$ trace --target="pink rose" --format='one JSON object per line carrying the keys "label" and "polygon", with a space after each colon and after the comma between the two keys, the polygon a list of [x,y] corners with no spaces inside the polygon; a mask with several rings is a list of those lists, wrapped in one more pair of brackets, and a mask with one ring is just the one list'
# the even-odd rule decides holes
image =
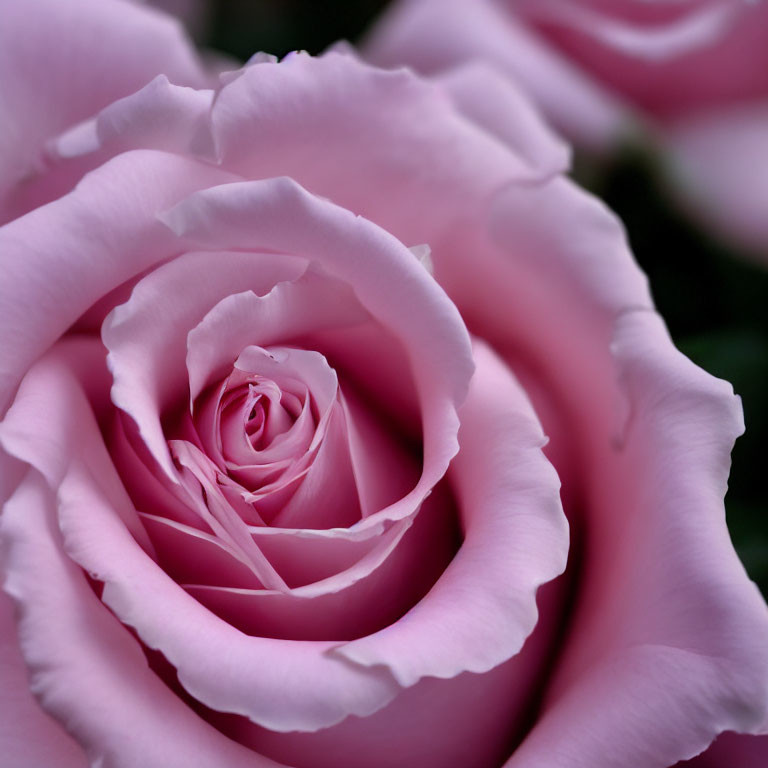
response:
{"label": "pink rose", "polygon": [[759,1],[701,0],[621,3],[617,0],[402,0],[376,30],[369,49],[371,60],[388,66],[407,63],[428,74],[471,59],[490,63],[522,84],[557,128],[579,145],[599,152],[611,148],[628,131],[643,125],[667,158],[670,180],[677,185],[685,204],[739,244],[765,253],[768,244],[768,93],[768,4]]}
{"label": "pink rose", "polygon": [[[562,175],[568,154],[518,92],[469,68],[429,84],[406,72],[384,72],[335,52],[319,59],[293,54],[279,64],[261,55],[210,91],[180,87],[162,76],[55,135],[15,133],[13,153],[35,159],[9,196],[31,209],[0,227],[3,278],[0,282],[0,467],[7,499],[0,520],[5,596],[2,605],[2,747],[9,766],[385,768],[663,767],[700,753],[722,731],[759,732],[768,721],[768,614],[731,547],[722,510],[731,446],[743,423],[730,386],[705,374],[674,349],[614,217]],[[81,37],[60,35],[61,72],[83,54]],[[31,75],[22,67],[13,76],[19,94]],[[28,44],[21,34],[9,34],[8,46]]]}

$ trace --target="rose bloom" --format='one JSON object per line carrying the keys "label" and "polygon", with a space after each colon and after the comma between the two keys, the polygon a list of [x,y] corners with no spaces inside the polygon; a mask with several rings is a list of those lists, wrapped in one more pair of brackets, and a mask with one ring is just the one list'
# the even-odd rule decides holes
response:
{"label": "rose bloom", "polygon": [[471,59],[487,62],[521,83],[556,128],[583,148],[604,153],[632,134],[654,142],[666,161],[667,176],[682,203],[705,223],[746,249],[763,254],[768,250],[768,76],[768,4],[760,0],[657,0],[653,2],[609,0],[400,0],[375,32],[369,50],[370,59],[384,65],[409,64],[424,72],[434,72]]}
{"label": "rose bloom", "polygon": [[[730,546],[723,506],[731,446],[744,425],[730,386],[700,370],[674,349],[614,216],[563,176],[569,153],[515,89],[470,67],[428,83],[405,71],[377,71],[346,53],[256,58],[209,90],[179,84],[204,77],[175,27],[147,9],[117,1],[4,3],[2,61],[4,225],[0,229],[0,368],[3,603],[0,741],[5,767],[392,768],[660,767],[700,754],[721,732],[761,732],[768,718],[768,611]],[[742,749],[726,735],[716,749]]]}

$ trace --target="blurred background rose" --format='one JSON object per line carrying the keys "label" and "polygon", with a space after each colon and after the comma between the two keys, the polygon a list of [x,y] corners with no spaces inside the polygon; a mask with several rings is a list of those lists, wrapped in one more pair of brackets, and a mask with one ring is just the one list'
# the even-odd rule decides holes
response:
{"label": "blurred background rose", "polygon": [[486,61],[518,81],[535,100],[552,124],[579,147],[608,157],[624,142],[634,141],[656,149],[666,180],[682,207],[723,239],[733,241],[762,260],[768,259],[768,173],[768,4],[760,0],[529,0],[398,0],[385,12],[365,50],[371,59],[384,66],[409,64],[426,75],[472,58]]}

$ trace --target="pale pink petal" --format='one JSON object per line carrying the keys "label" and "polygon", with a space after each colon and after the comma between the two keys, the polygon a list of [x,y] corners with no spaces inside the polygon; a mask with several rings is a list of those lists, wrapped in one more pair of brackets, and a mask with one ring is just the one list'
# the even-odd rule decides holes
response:
{"label": "pale pink petal", "polygon": [[574,139],[596,149],[612,144],[630,122],[630,113],[622,100],[572,63],[499,4],[488,0],[401,0],[379,23],[366,47],[366,55],[374,63],[385,66],[408,65],[425,74],[434,74],[462,63],[475,60],[487,62],[518,83],[535,101],[555,127]]}
{"label": "pale pink petal", "polygon": [[[264,63],[248,68],[219,93],[211,113],[213,136],[223,167],[250,178],[288,175],[307,189],[378,223],[409,246],[430,241],[430,232],[443,228],[448,217],[479,209],[488,193],[509,177],[531,177],[531,170],[493,136],[479,132],[452,104],[447,94],[405,71],[387,72],[367,66],[350,56],[331,53],[317,59],[294,53],[278,64]],[[339,158],[343,158],[343,173],[339,167]]]}
{"label": "pale pink petal", "polygon": [[746,12],[748,3],[717,2],[713,3],[691,3],[678,14],[670,14],[669,3],[657,3],[659,18],[641,23],[639,19],[624,19],[621,8],[615,8],[612,16],[608,8],[600,10],[568,0],[523,0],[519,5],[520,12],[530,20],[573,29],[592,38],[593,42],[616,50],[630,57],[651,62],[666,62],[698,50],[703,50],[720,41],[735,19]]}
{"label": "pale pink petal", "polygon": [[248,286],[260,294],[267,293],[277,282],[299,276],[305,267],[302,259],[273,254],[235,254],[214,251],[210,253],[187,253],[156,269],[139,282],[126,303],[115,308],[105,321],[102,330],[103,341],[110,351],[109,360],[114,379],[112,394],[113,402],[133,418],[152,454],[171,479],[175,478],[159,416],[170,407],[183,408],[188,404],[187,371],[185,365],[187,350],[187,335],[219,300]]}
{"label": "pale pink petal", "polygon": [[[391,526],[392,534],[386,532],[379,537],[357,538],[345,534],[345,530],[331,529],[282,529],[264,526],[250,529],[259,546],[291,587],[305,586],[330,579],[345,572],[349,584],[356,580],[350,576],[356,573],[370,552],[381,547],[384,540],[388,552],[391,535],[398,535],[394,530],[397,526]],[[337,578],[336,583],[343,585],[343,581]],[[407,527],[403,526],[400,535]]]}
{"label": "pale pink petal", "polygon": [[461,308],[471,329],[505,357],[532,397],[551,441],[546,453],[558,457],[557,469],[564,483],[564,500],[576,497],[587,474],[579,435],[589,447],[599,437],[594,422],[598,416],[608,422],[606,429],[613,431],[624,404],[614,385],[614,369],[609,352],[614,316],[628,306],[652,306],[645,276],[634,265],[621,225],[603,204],[561,177],[543,183],[525,186],[509,185],[490,206],[490,220],[450,231],[444,240],[432,244],[436,277]]}
{"label": "pale pink petal", "polygon": [[[522,160],[535,175],[556,173],[566,171],[570,163],[569,148],[544,120],[527,94],[497,69],[478,59],[448,69],[430,79],[447,91],[459,113],[505,143],[512,154],[506,158],[510,172],[522,179],[529,175],[516,161]],[[347,41],[340,41],[331,46],[326,53],[338,53],[361,62],[365,61]]]}
{"label": "pale pink petal", "polygon": [[337,403],[330,413],[330,417],[311,465],[297,487],[296,491],[272,519],[271,524],[283,528],[349,528],[361,519],[361,511],[348,446],[346,420],[341,406]]}
{"label": "pale pink petal", "polygon": [[45,149],[45,169],[27,180],[15,190],[12,198],[13,208],[17,215],[42,205],[69,192],[84,175],[119,153],[133,149],[156,149],[191,155],[199,154],[188,150],[199,142],[204,146],[209,143],[206,123],[213,95],[212,90],[197,90],[171,84],[165,75],[159,75],[141,90],[109,105],[96,116],[75,125],[49,140]]}
{"label": "pale pink petal", "polygon": [[190,396],[192,401],[208,386],[224,375],[245,348],[253,344],[264,346],[296,340],[311,343],[313,332],[331,328],[357,325],[370,320],[370,316],[360,304],[348,283],[330,278],[309,267],[305,273],[293,280],[276,280],[270,290],[260,295],[252,290],[246,292],[234,291],[215,305],[188,335],[187,366],[189,370]]}
{"label": "pale pink petal", "polygon": [[22,3],[6,0],[0,6],[0,71],[4,72],[0,86],[0,113],[13,116],[13,120],[4,120],[0,135],[0,222],[8,219],[6,195],[20,182],[44,171],[43,150],[46,140],[92,116],[108,104],[141,88],[158,74],[165,74],[171,81],[180,85],[203,86],[206,77],[190,43],[186,40],[177,22],[170,18],[122,0],[105,3],[100,0],[74,0],[63,3],[52,0],[32,0]]}
{"label": "pale pink petal", "polygon": [[668,175],[677,188],[682,204],[722,234],[763,258],[768,249],[768,105],[764,102],[751,105],[720,109],[666,126],[661,137],[669,160]]}
{"label": "pale pink petal", "polygon": [[177,582],[200,582],[214,586],[226,586],[242,588],[262,588],[262,584],[248,567],[240,561],[239,554],[221,538],[164,517],[140,513],[140,517],[153,543],[163,570]]}
{"label": "pale pink petal", "polygon": [[427,596],[401,620],[375,634],[335,648],[334,653],[364,666],[386,665],[402,686],[411,686],[424,676],[448,678],[466,671],[484,673],[515,655],[537,622],[536,589],[563,571],[568,551],[568,529],[559,498],[559,482],[555,472],[540,450],[545,440],[527,398],[504,364],[485,346],[475,344],[476,371],[466,403],[461,408],[460,450],[448,473],[459,507],[465,537],[458,553]]}
{"label": "pale pink petal", "polygon": [[110,456],[129,494],[134,505],[140,512],[163,517],[181,524],[204,531],[209,531],[209,527],[190,506],[184,490],[156,465],[143,442],[136,426],[129,418],[120,412],[115,412],[111,418],[106,440]]}
{"label": "pale pink petal", "polygon": [[81,460],[87,463],[90,472],[99,479],[99,488],[111,498],[113,512],[128,534],[146,551],[152,554],[152,546],[129,498],[126,493],[103,445],[91,404],[78,378],[78,374],[94,388],[101,386],[101,399],[108,390],[108,380],[103,349],[96,339],[74,339],[61,341],[24,378],[13,403],[0,425],[0,445],[6,453],[36,468],[51,487],[56,489],[69,469],[74,444]]}
{"label": "pale pink petal", "polygon": [[0,302],[5,317],[0,328],[0,413],[4,412],[12,392],[31,363],[38,357],[88,309],[106,294],[146,269],[178,252],[178,242],[155,218],[156,212],[174,203],[190,191],[226,181],[232,177],[216,169],[158,152],[139,151],[120,155],[92,173],[69,195],[8,224],[0,229],[0,251],[3,255],[3,279],[0,283]]}
{"label": "pale pink petal", "polygon": [[179,484],[186,490],[190,506],[195,509],[216,536],[224,541],[237,555],[238,559],[250,569],[261,584],[278,591],[287,591],[286,584],[265,557],[250,535],[247,523],[224,494],[219,484],[216,468],[198,448],[186,441],[171,440],[169,446],[175,465],[179,467]]}
{"label": "pale pink petal", "polygon": [[[510,360],[532,394],[547,393],[544,424],[568,481],[562,491],[572,513],[575,564],[581,562],[576,619],[561,647],[542,717],[508,765],[522,768],[566,766],[633,768],[640,764],[661,768],[702,751],[721,730],[759,730],[768,710],[768,618],[763,601],[739,564],[725,526],[723,498],[732,442],[742,425],[738,406],[727,385],[707,376],[675,350],[651,304],[645,279],[632,260],[621,225],[601,204],[563,178],[524,188],[513,184],[496,197],[488,231],[483,225],[432,247],[435,272],[469,320],[470,328],[493,343]],[[474,254],[471,270],[460,253]]]}
{"label": "pale pink petal", "polygon": [[0,678],[3,682],[0,688],[0,710],[3,714],[0,720],[0,740],[3,750],[3,765],[7,768],[29,768],[33,766],[56,766],[60,768],[85,768],[88,764],[86,757],[79,745],[65,732],[62,726],[47,715],[34,698],[30,689],[29,672],[20,653],[13,603],[4,593],[0,592]]}
{"label": "pale pink petal", "polygon": [[530,726],[532,697],[544,678],[557,636],[558,615],[564,610],[562,578],[541,588],[538,600],[540,617],[534,632],[516,657],[484,674],[466,673],[450,679],[425,678],[401,693],[386,707],[366,718],[348,718],[339,725],[313,733],[280,734],[262,729],[240,718],[221,724],[224,732],[274,759],[294,765],[311,765],[315,768],[391,768],[395,766],[460,766],[464,768],[484,768],[501,765]]}
{"label": "pale pink petal", "polygon": [[371,223],[310,194],[288,178],[224,185],[197,193],[164,215],[164,220],[193,247],[205,247],[215,243],[230,249],[261,249],[309,255],[327,273],[350,284],[362,304],[379,323],[392,332],[406,350],[419,395],[425,468],[417,486],[403,499],[354,525],[357,531],[378,530],[384,521],[411,517],[424,495],[442,476],[457,448],[455,435],[458,427],[457,404],[463,400],[473,365],[465,328],[455,308],[406,247]]}
{"label": "pale pink petal", "polygon": [[363,403],[353,387],[346,386],[342,395],[342,402],[345,412],[350,456],[363,516],[370,515],[388,506],[409,492],[417,484],[419,471],[418,457],[412,455],[404,441],[398,439],[375,408]]}
{"label": "pale pink petal", "polygon": [[[7,574],[4,589],[15,599],[20,611],[20,647],[31,672],[31,686],[44,708],[65,725],[87,751],[89,763],[107,768],[180,768],[194,764],[203,768],[219,768],[223,763],[234,768],[279,768],[277,764],[226,738],[194,713],[150,668],[138,642],[98,599],[81,570],[64,554],[56,524],[55,495],[40,475],[32,469],[3,510],[1,533]],[[84,765],[70,743],[59,736],[60,753],[46,762],[20,763],[19,767]],[[27,748],[38,751],[54,745],[37,742]]]}
{"label": "pale pink petal", "polygon": [[93,490],[80,482],[67,493],[60,512],[67,547],[73,558],[105,582],[103,600],[127,624],[135,629],[147,646],[158,649],[176,668],[180,682],[191,695],[213,709],[241,714],[274,730],[313,730],[336,723],[350,714],[367,715],[386,704],[399,689],[383,670],[361,672],[326,656],[328,642],[283,641],[247,636],[209,612],[168,578],[136,545],[102,499],[94,498]]}
{"label": "pale pink petal", "polygon": [[[190,154],[195,143],[206,131],[206,124],[214,94],[212,90],[179,86],[171,83],[166,75],[161,74],[135,93],[113,102],[92,118],[51,139],[48,144],[48,151],[52,159],[67,159],[101,151],[109,156],[132,149],[155,149]],[[104,155],[97,157],[103,161]]]}
{"label": "pale pink petal", "polygon": [[570,164],[570,148],[549,126],[534,106],[528,95],[499,70],[480,60],[453,68],[433,79],[448,91],[456,107],[475,123],[503,141],[534,170],[545,176],[568,171]]}

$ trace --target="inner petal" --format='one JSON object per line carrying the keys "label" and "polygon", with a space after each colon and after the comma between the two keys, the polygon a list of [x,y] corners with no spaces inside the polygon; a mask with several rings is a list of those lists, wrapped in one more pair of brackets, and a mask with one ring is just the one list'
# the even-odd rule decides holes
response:
{"label": "inner petal", "polygon": [[[350,526],[361,518],[360,500],[349,450],[347,418],[342,404],[337,375],[323,355],[317,352],[289,347],[261,347],[253,345],[245,348],[238,357],[231,372],[223,381],[204,391],[192,403],[191,423],[196,434],[194,441],[210,454],[210,467],[223,494],[249,523],[318,529]],[[241,510],[244,504],[253,511]],[[188,427],[191,419],[183,418]]]}

